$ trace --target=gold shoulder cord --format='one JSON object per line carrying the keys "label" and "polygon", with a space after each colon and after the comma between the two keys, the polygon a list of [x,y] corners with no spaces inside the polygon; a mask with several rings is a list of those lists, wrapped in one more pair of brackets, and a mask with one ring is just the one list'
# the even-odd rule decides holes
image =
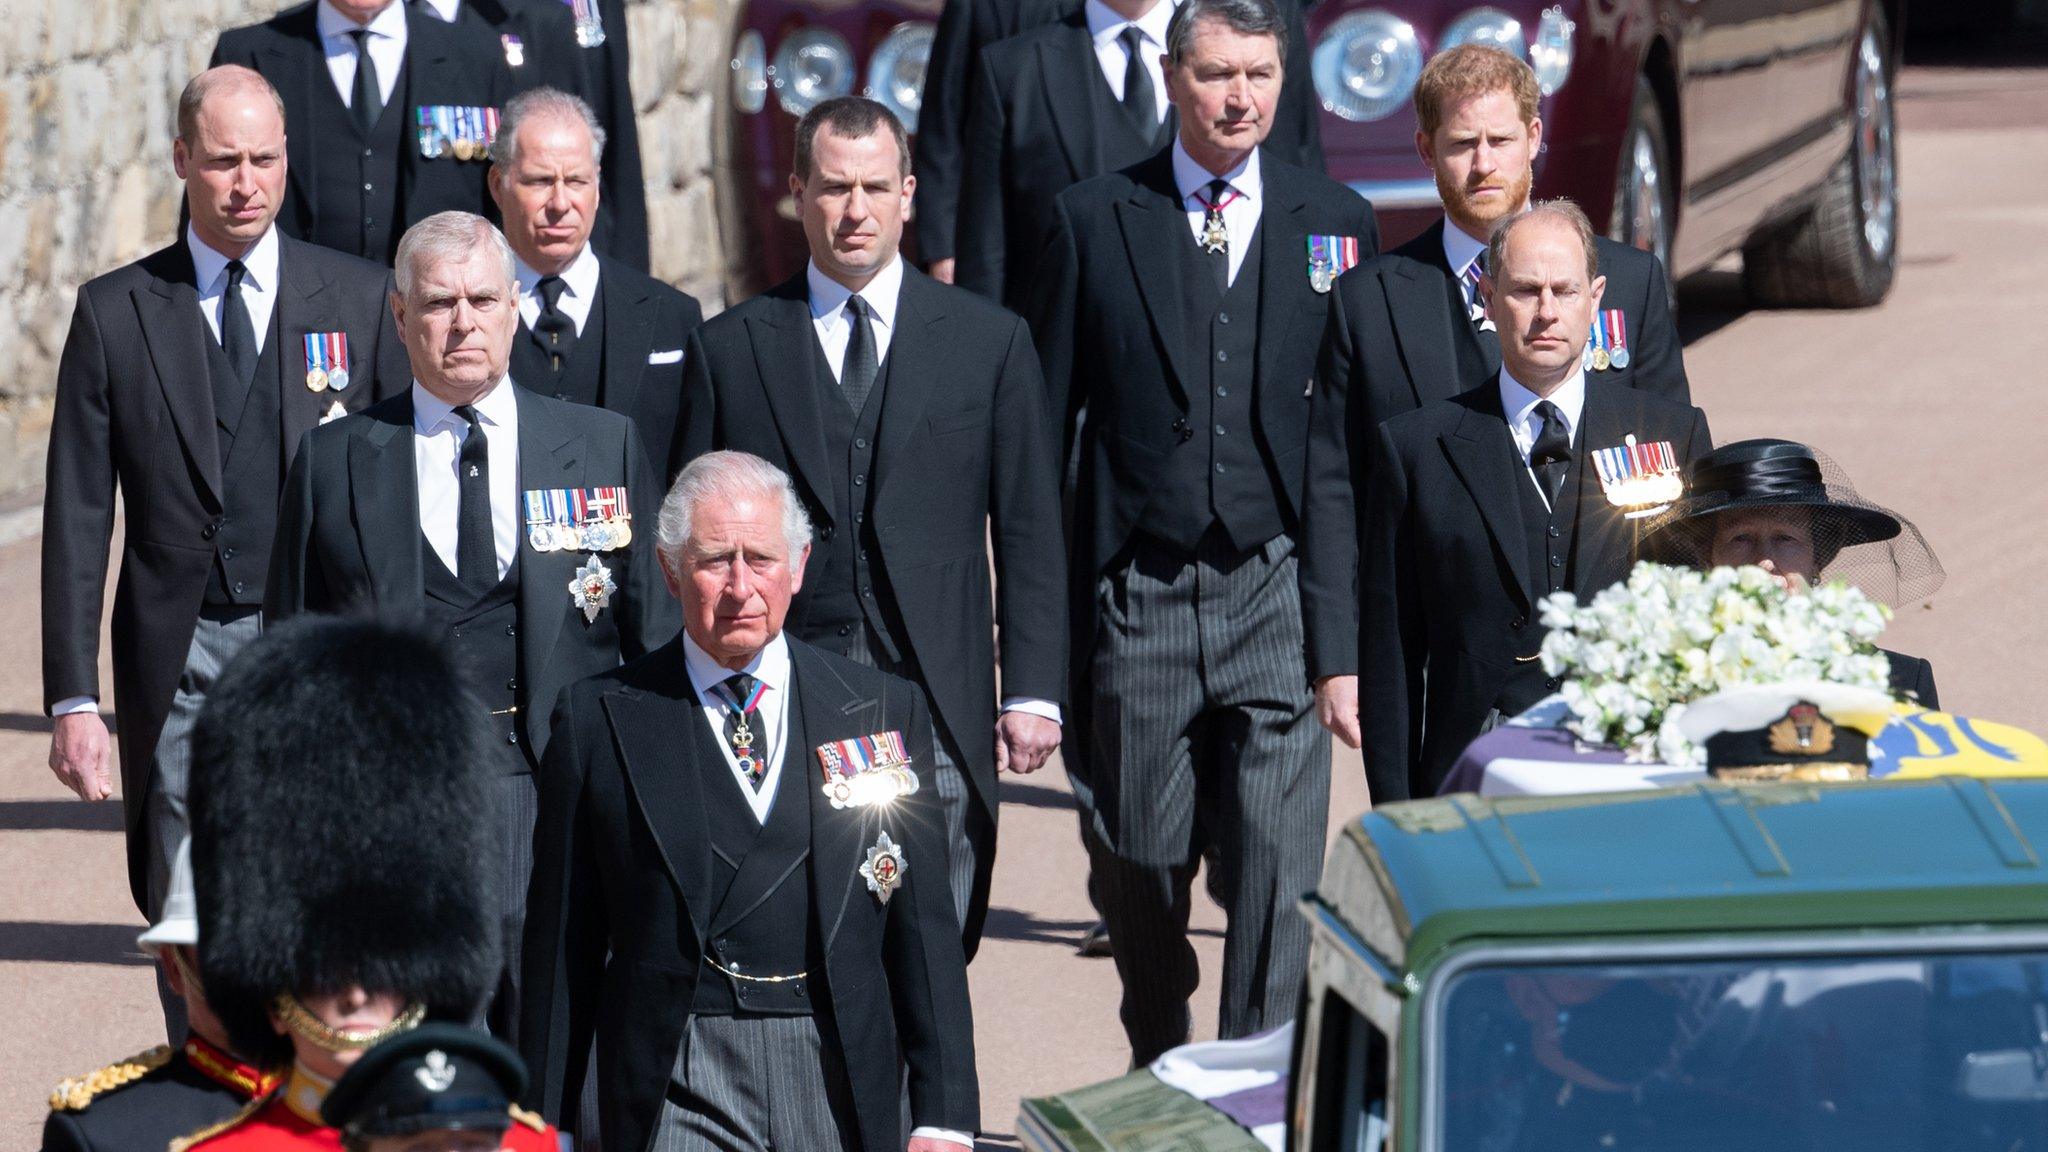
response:
{"label": "gold shoulder cord", "polygon": [[160,1045],[122,1061],[108,1065],[81,1076],[66,1079],[56,1086],[50,1098],[50,1108],[54,1111],[80,1111],[88,1107],[94,1098],[138,1080],[168,1063],[173,1055],[169,1047]]}
{"label": "gold shoulder cord", "polygon": [[514,1104],[508,1106],[508,1113],[514,1122],[537,1132],[545,1132],[547,1127],[545,1120],[539,1115]]}

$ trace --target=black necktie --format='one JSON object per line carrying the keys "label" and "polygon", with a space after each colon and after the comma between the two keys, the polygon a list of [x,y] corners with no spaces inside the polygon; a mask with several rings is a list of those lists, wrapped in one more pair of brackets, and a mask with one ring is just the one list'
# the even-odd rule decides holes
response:
{"label": "black necktie", "polygon": [[863,409],[877,374],[878,358],[869,305],[859,294],[850,297],[845,306],[848,315],[852,322],[852,329],[841,373],[841,388],[857,416]]}
{"label": "black necktie", "polygon": [[253,322],[242,295],[242,288],[247,269],[240,260],[226,264],[227,280],[220,313],[222,346],[233,373],[234,381],[216,381],[217,417],[225,427],[234,427],[255,375],[258,355]]}
{"label": "black necktie", "polygon": [[452,411],[469,425],[461,446],[458,461],[459,494],[457,544],[457,575],[461,584],[481,597],[498,582],[491,501],[488,442],[474,408],[468,405],[458,405]]}
{"label": "black necktie", "polygon": [[1205,208],[1203,227],[1202,247],[1211,268],[1213,278],[1220,292],[1227,292],[1229,284],[1229,239],[1222,209],[1229,189],[1228,182],[1218,177],[1207,185],[1207,199],[1201,201]]}
{"label": "black necktie", "polygon": [[1540,421],[1540,428],[1530,452],[1530,465],[1550,503],[1554,508],[1571,459],[1570,437],[1562,412],[1550,401],[1542,400],[1533,411]]}
{"label": "black necktie", "polygon": [[542,306],[533,329],[534,334],[544,352],[550,357],[550,369],[559,373],[564,358],[569,354],[578,337],[574,321],[559,309],[559,302],[567,285],[560,276],[544,276],[537,282],[537,290],[541,298]]}
{"label": "black necktie", "polygon": [[762,786],[768,766],[768,753],[760,718],[760,682],[747,674],[737,672],[717,686],[715,691],[724,705],[724,735],[729,747],[753,790],[758,793]]}
{"label": "black necktie", "polygon": [[348,34],[354,39],[356,64],[351,102],[351,112],[357,126],[365,133],[370,132],[378,122],[382,109],[381,87],[375,65],[368,48],[370,32],[366,29],[355,29]]}
{"label": "black necktie", "polygon": [[1135,25],[1127,25],[1118,36],[1127,54],[1123,85],[1122,104],[1125,111],[1146,137],[1150,138],[1158,129],[1158,116],[1155,91],[1149,73],[1143,62],[1144,43],[1142,31]]}

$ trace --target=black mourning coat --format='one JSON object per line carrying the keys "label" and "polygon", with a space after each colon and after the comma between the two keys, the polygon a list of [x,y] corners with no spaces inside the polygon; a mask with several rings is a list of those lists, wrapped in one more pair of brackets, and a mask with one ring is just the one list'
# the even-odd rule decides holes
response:
{"label": "black mourning coat", "polygon": [[[572,602],[568,585],[590,554],[580,551],[537,552],[522,534],[517,555],[521,728],[535,757],[545,753],[552,703],[566,685],[654,649],[674,636],[679,622],[677,604],[667,592],[654,551],[654,519],[662,496],[631,421],[610,412],[518,390],[519,490],[625,486],[633,512],[631,544],[600,554],[618,589],[592,622]],[[424,567],[428,546],[420,523],[413,429],[414,407],[410,388],[361,414],[317,428],[306,436],[285,485],[265,602],[266,618],[277,621],[303,612],[336,613],[364,607],[397,614],[422,614],[426,603]]]}
{"label": "black mourning coat", "polygon": [[[1379,428],[1361,556],[1359,628],[1360,712],[1365,766],[1373,804],[1432,795],[1513,677],[1526,677],[1544,636],[1528,540],[1543,528],[1526,524],[1521,489],[1533,484],[1515,446],[1494,377],[1461,394],[1396,417]],[[1670,441],[1683,464],[1710,450],[1706,419],[1698,409],[1592,377],[1573,444],[1578,488],[1568,479],[1561,498],[1577,498],[1569,586],[1582,600],[1626,576],[1635,549],[1635,525],[1607,503],[1587,455],[1635,435],[1639,442]]]}
{"label": "black mourning coat", "polygon": [[[1301,568],[1311,677],[1357,673],[1357,579],[1372,457],[1380,425],[1392,417],[1456,395],[1471,384],[1459,366],[1479,353],[1481,344],[1444,255],[1442,219],[1414,239],[1342,276],[1330,300],[1331,315],[1318,368],[1308,456],[1307,501]],[[1624,244],[1596,237],[1601,274],[1608,279],[1601,307],[1623,311],[1631,357],[1629,367],[1588,374],[1590,378],[1637,388],[1683,405],[1690,403],[1680,344],[1669,307],[1668,281],[1657,257]]]}
{"label": "black mourning coat", "polygon": [[[172,245],[82,286],[59,369],[46,472],[47,508],[42,541],[42,649],[45,707],[83,694],[118,707],[121,785],[129,841],[130,883],[139,907],[143,902],[142,808],[155,748],[182,671],[212,566],[223,495],[208,344],[216,341],[202,313],[190,251],[182,237]],[[367,261],[281,236],[273,338],[278,340],[278,378],[256,384],[279,389],[283,467],[303,436],[336,401],[355,411],[409,386],[410,372],[388,303],[390,274]],[[308,391],[302,344],[306,333],[346,332],[354,382],[342,393]],[[125,525],[112,620],[113,697],[98,679],[99,639],[117,486],[121,494]]]}
{"label": "black mourning coat", "polygon": [[[657,1122],[715,923],[710,902],[712,852],[702,788],[737,786],[711,738],[678,641],[569,688],[557,707],[552,744],[541,772],[540,812],[524,954],[521,1050],[532,1076],[531,1102],[555,1123],[574,1122],[591,1045],[596,1046],[601,1126],[607,1147],[644,1148]],[[913,684],[789,639],[794,697],[784,771],[809,774],[811,909],[824,960],[815,1014],[824,1042],[837,1048],[847,1068],[860,1147],[865,1152],[901,1152],[906,1068],[910,1124],[973,1132],[979,1128],[977,1080],[965,962],[946,877],[944,817],[931,781],[886,808],[834,810],[816,784],[815,746],[894,729],[903,731],[912,765],[931,764],[932,732],[922,695]],[[885,904],[869,891],[859,869],[884,831],[904,850],[904,883]]]}

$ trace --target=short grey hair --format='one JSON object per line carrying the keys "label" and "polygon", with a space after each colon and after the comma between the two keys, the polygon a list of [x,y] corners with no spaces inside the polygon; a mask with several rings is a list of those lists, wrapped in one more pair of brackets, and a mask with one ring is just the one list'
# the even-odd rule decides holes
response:
{"label": "short grey hair", "polygon": [[1192,45],[1195,28],[1203,20],[1218,20],[1240,35],[1274,37],[1279,58],[1284,62],[1287,56],[1288,38],[1286,23],[1272,0],[1183,0],[1169,21],[1166,36],[1168,68],[1178,68],[1184,63]]}
{"label": "short grey hair", "polygon": [[1584,251],[1588,286],[1598,277],[1598,254],[1594,231],[1588,217],[1573,201],[1562,197],[1532,204],[1527,210],[1505,220],[1496,227],[1489,241],[1486,268],[1496,281],[1503,266],[1503,257],[1510,233],[1525,222],[1539,217],[1560,221],[1575,232]]}
{"label": "short grey hair", "polygon": [[189,148],[197,145],[197,121],[207,101],[213,97],[255,90],[268,96],[278,115],[280,123],[285,122],[285,110],[280,94],[267,78],[247,67],[230,64],[210,68],[192,77],[181,91],[176,112],[176,134]]}
{"label": "short grey hair", "polygon": [[535,118],[561,118],[581,121],[592,141],[592,163],[600,167],[607,136],[590,106],[578,96],[550,87],[539,87],[517,95],[505,104],[500,117],[499,128],[490,150],[491,161],[501,168],[509,168],[518,162],[518,140],[520,129]]}
{"label": "short grey hair", "polygon": [[781,501],[783,531],[792,560],[812,542],[812,523],[789,476],[770,462],[749,453],[728,450],[707,453],[683,467],[660,505],[656,525],[657,550],[672,563],[681,560],[683,552],[692,539],[694,515],[710,500],[774,495]]}
{"label": "short grey hair", "polygon": [[425,218],[406,230],[397,249],[393,265],[396,290],[401,297],[409,297],[417,269],[424,261],[465,263],[480,244],[488,248],[501,260],[506,285],[517,281],[513,251],[500,230],[480,215],[459,210],[448,210]]}

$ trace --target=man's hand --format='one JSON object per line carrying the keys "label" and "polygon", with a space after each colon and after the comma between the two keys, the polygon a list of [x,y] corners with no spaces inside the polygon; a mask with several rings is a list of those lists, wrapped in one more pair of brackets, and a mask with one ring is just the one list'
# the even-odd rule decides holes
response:
{"label": "man's hand", "polygon": [[955,283],[955,274],[956,260],[952,258],[932,261],[927,270],[928,275],[939,282],[951,285]]}
{"label": "man's hand", "polygon": [[1029,774],[1039,769],[1060,743],[1062,727],[1051,720],[1028,712],[1012,710],[1002,713],[997,723],[996,766],[998,772],[1007,771],[1018,774]]}
{"label": "man's hand", "polygon": [[952,1141],[928,1137],[912,1137],[907,1144],[907,1152],[971,1152],[971,1146],[959,1144]]}
{"label": "man's hand", "polygon": [[1316,684],[1315,693],[1318,721],[1348,748],[1359,749],[1362,738],[1359,717],[1358,680],[1357,675],[1338,675],[1324,678]]}
{"label": "man's hand", "polygon": [[55,718],[48,764],[58,779],[82,799],[90,801],[108,799],[113,792],[110,770],[110,736],[104,720],[95,712],[69,713]]}

